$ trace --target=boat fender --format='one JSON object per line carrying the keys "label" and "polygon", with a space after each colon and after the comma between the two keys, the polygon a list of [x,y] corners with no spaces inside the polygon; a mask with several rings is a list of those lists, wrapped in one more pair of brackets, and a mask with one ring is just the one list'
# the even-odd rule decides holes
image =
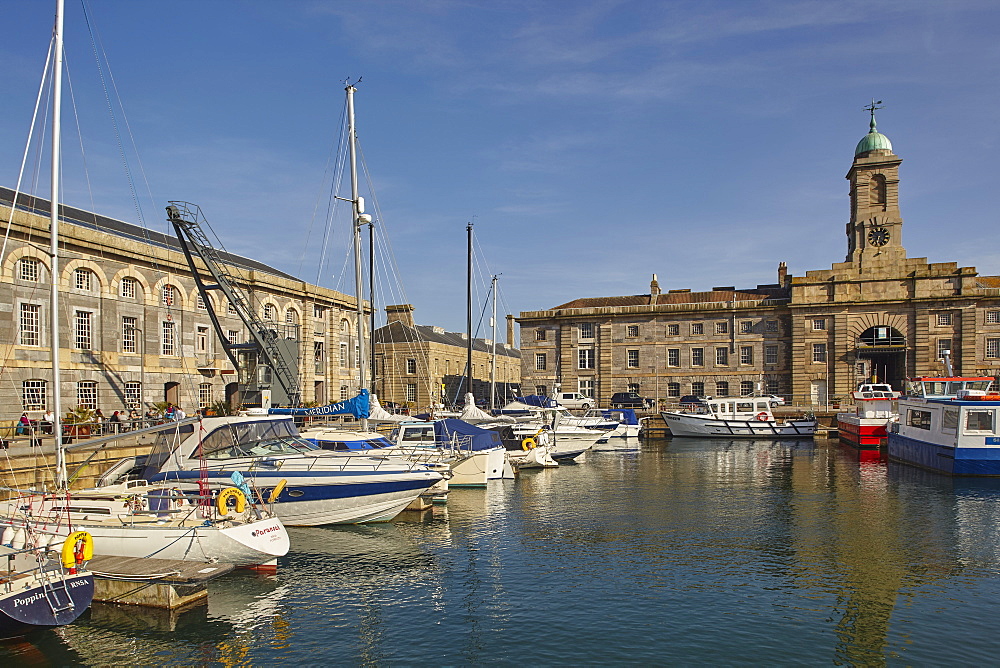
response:
{"label": "boat fender", "polygon": [[768,419],[768,415],[764,412],[759,412],[755,417],[757,421],[761,421],[761,422],[769,420]]}
{"label": "boat fender", "polygon": [[15,531],[12,526],[7,526],[3,531],[2,536],[0,536],[0,544],[5,546],[10,547],[14,536]]}
{"label": "boat fender", "polygon": [[87,531],[77,531],[72,533],[66,538],[61,551],[61,557],[63,566],[69,569],[74,569],[93,558],[93,538]]}
{"label": "boat fender", "polygon": [[537,444],[535,440],[531,437],[527,437],[522,440],[521,445],[522,449],[526,451],[535,448]]}
{"label": "boat fender", "polygon": [[268,496],[267,503],[273,503],[277,500],[281,493],[284,489],[287,483],[287,479],[281,479]]}
{"label": "boat fender", "polygon": [[225,487],[218,495],[216,501],[217,509],[220,515],[227,515],[230,511],[228,503],[231,498],[235,498],[235,509],[237,513],[243,513],[246,508],[246,498],[242,491],[235,487]]}

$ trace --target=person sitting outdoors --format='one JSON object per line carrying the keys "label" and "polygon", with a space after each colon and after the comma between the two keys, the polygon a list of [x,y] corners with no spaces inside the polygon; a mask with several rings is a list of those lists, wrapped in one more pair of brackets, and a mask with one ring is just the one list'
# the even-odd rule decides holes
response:
{"label": "person sitting outdoors", "polygon": [[24,411],[19,419],[16,431],[16,435],[27,435],[31,434],[32,430],[32,425],[25,412]]}
{"label": "person sitting outdoors", "polygon": [[53,434],[53,428],[55,421],[55,415],[50,409],[46,410],[43,416],[41,424],[43,433],[49,434]]}
{"label": "person sitting outdoors", "polygon": [[121,416],[121,412],[116,409],[108,420],[110,429],[114,433],[118,433],[121,429],[121,425],[122,421]]}

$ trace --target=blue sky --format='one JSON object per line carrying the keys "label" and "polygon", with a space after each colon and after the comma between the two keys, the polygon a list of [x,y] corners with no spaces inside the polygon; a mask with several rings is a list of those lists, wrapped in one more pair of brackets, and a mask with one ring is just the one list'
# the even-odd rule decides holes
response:
{"label": "blue sky", "polygon": [[[549,308],[578,297],[645,294],[654,272],[665,289],[774,283],[779,260],[796,276],[844,260],[849,209],[846,174],[869,119],[862,107],[874,97],[885,101],[877,121],[901,158],[902,237],[910,256],[977,267],[982,274],[1000,274],[996,213],[1000,208],[997,174],[1000,6],[996,2],[850,1],[508,1],[226,2],[93,0],[85,5],[108,61],[136,150],[127,152],[144,224],[166,231],[162,208],[172,198],[198,203],[228,250],[254,257],[311,282],[350,291],[350,273],[345,273],[346,223],[340,220],[321,266],[323,210],[331,188],[328,162],[337,145],[345,79],[363,77],[356,99],[359,133],[400,285],[383,299],[414,303],[418,323],[465,329],[465,225],[474,220],[483,273],[501,273],[501,313]],[[66,121],[66,203],[134,222],[139,220],[100,85],[81,3],[67,0],[67,55],[76,105]],[[0,110],[0,146],[7,157],[1,183],[14,186],[51,27],[52,2],[1,0],[6,29],[0,48],[5,95]],[[72,115],[80,117],[87,167],[84,177]],[[49,196],[44,168],[36,194]]]}

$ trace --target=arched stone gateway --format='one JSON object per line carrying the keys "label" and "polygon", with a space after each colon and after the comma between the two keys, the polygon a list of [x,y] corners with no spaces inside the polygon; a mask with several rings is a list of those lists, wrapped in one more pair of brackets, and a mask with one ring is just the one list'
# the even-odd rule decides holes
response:
{"label": "arched stone gateway", "polygon": [[907,365],[907,338],[897,329],[888,325],[875,325],[864,330],[856,337],[854,350],[855,362],[855,383],[868,382],[890,383],[895,389],[903,389]]}

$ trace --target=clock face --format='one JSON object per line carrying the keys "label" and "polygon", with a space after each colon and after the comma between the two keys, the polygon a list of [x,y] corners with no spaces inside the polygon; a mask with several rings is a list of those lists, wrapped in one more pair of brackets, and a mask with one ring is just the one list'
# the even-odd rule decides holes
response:
{"label": "clock face", "polygon": [[880,247],[885,245],[889,241],[890,237],[889,231],[883,227],[875,227],[868,232],[867,239],[871,245]]}

